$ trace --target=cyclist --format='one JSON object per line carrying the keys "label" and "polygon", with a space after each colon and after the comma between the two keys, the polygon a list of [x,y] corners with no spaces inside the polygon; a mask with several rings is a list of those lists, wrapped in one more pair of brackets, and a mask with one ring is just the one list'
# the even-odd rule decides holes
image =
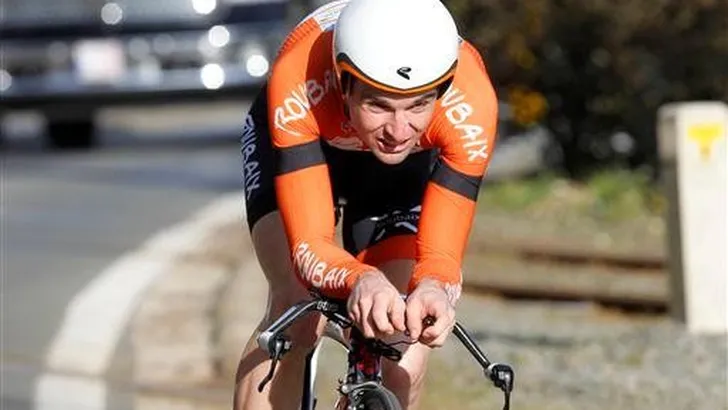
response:
{"label": "cyclist", "polygon": [[[455,322],[454,306],[461,292],[461,262],[474,215],[476,197],[495,142],[497,99],[482,59],[474,47],[460,37],[452,17],[440,0],[342,0],[325,4],[299,23],[282,44],[265,87],[252,105],[243,130],[242,151],[248,225],[258,259],[269,285],[267,311],[257,331],[261,331],[293,304],[308,297],[310,288],[346,301],[352,319],[367,337],[407,336],[418,342],[409,346],[399,363],[384,361],[384,381],[406,408],[415,408],[421,395],[429,350],[442,345]],[[238,368],[235,409],[296,409],[300,403],[304,359],[322,332],[320,317],[306,323],[294,325],[290,330],[294,348],[280,363],[273,380],[261,394],[256,387],[269,371],[270,360],[255,344],[256,331],[245,348]],[[342,247],[338,245],[334,229],[341,218]],[[424,330],[421,321],[429,315],[436,321]]]}

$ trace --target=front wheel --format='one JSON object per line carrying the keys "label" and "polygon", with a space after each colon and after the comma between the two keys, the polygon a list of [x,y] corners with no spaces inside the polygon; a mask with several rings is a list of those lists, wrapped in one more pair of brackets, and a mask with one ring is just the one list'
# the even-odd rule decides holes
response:
{"label": "front wheel", "polygon": [[362,391],[355,400],[356,405],[354,406],[356,409],[373,410],[403,410],[396,396],[389,390],[383,387],[380,387],[375,389],[369,389]]}

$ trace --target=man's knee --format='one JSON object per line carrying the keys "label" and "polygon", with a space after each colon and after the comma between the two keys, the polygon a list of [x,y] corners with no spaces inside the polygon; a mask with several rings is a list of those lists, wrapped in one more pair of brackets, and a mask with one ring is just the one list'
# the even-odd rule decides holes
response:
{"label": "man's knee", "polygon": [[271,286],[276,285],[277,289],[286,286],[283,284],[296,282],[295,274],[290,255],[290,250],[281,216],[278,211],[270,212],[263,216],[254,223],[251,232],[251,238],[254,250],[259,263],[267,279]]}
{"label": "man's knee", "polygon": [[277,308],[286,308],[295,303],[300,301],[308,296],[308,292],[296,276],[295,270],[290,255],[290,250],[281,217],[278,211],[267,213],[255,223],[251,233],[251,237],[256,256],[269,285],[271,297],[270,303],[275,304]]}
{"label": "man's knee", "polygon": [[423,345],[411,345],[404,353],[402,359],[398,362],[385,361],[382,368],[385,385],[394,392],[401,402],[414,406],[418,403],[425,382],[430,348]]}
{"label": "man's knee", "polygon": [[[298,348],[308,351],[314,346],[319,339],[323,328],[323,320],[321,315],[316,313],[311,313],[301,317],[292,324],[284,333],[290,338],[294,349]],[[276,291],[278,292],[269,292],[269,302],[265,317],[260,326],[260,331],[264,330],[268,327],[293,305],[305,299],[297,292]]]}
{"label": "man's knee", "polygon": [[427,367],[426,363],[421,366],[415,367],[406,367],[392,363],[392,365],[383,367],[383,377],[389,387],[393,389],[405,389],[418,388],[422,386],[425,380]]}
{"label": "man's knee", "polygon": [[[253,227],[251,235],[257,258],[269,285],[268,304],[265,317],[260,325],[260,330],[264,330],[293,305],[308,298],[308,292],[295,276],[294,268],[291,261],[288,243],[280,214],[276,211],[267,214],[258,220]],[[318,339],[320,319],[319,315],[309,314],[296,321],[285,333],[292,339],[293,346],[308,349],[314,346]]]}

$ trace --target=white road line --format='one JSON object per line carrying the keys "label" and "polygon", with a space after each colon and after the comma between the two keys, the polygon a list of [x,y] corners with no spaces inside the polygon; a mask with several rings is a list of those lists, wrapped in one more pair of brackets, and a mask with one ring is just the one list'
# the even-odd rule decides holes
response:
{"label": "white road line", "polygon": [[105,405],[107,392],[103,379],[62,375],[44,374],[37,382],[36,389],[35,410],[92,410],[103,409]]}
{"label": "white road line", "polygon": [[129,316],[143,291],[164,271],[169,262],[168,258],[152,259],[149,254],[135,253],[121,258],[90,282],[73,300],[67,309],[65,317],[48,352],[46,365],[52,370],[70,372],[76,372],[92,376],[101,376],[107,368],[112,357],[117,341],[120,337],[128,321]]}
{"label": "white road line", "polygon": [[[102,378],[109,366],[116,346],[133,312],[145,290],[173,264],[176,258],[195,247],[205,235],[206,231],[231,219],[244,217],[244,209],[241,194],[230,194],[216,200],[184,222],[163,231],[153,237],[137,250],[123,256],[102,272],[74,297],[66,309],[65,316],[47,352],[45,363],[47,373],[40,376],[35,384],[35,410],[84,409],[100,410],[106,408],[107,388]],[[72,373],[79,376],[66,376]]]}

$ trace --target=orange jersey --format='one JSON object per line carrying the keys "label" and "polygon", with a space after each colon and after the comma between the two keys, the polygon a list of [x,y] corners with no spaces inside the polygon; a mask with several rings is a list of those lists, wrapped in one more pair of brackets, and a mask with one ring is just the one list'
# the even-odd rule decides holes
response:
{"label": "orange jersey", "polygon": [[[299,24],[286,39],[273,66],[268,85],[268,114],[272,140],[280,161],[275,183],[278,205],[285,225],[295,267],[301,280],[330,296],[346,297],[360,274],[374,269],[347,252],[335,243],[334,201],[327,166],[316,159],[310,148],[324,142],[341,149],[362,150],[366,148],[348,124],[334,71],[332,55],[333,25],[340,10],[347,2],[339,1],[322,7]],[[462,41],[458,64],[452,85],[437,102],[432,121],[419,142],[419,149],[439,149],[441,164],[445,171],[430,180],[425,192],[416,242],[416,264],[410,282],[410,291],[424,278],[435,278],[445,283],[450,290],[459,293],[461,278],[461,263],[474,216],[476,199],[480,181],[486,170],[495,142],[497,118],[497,99],[482,59],[476,49],[466,41]]]}

